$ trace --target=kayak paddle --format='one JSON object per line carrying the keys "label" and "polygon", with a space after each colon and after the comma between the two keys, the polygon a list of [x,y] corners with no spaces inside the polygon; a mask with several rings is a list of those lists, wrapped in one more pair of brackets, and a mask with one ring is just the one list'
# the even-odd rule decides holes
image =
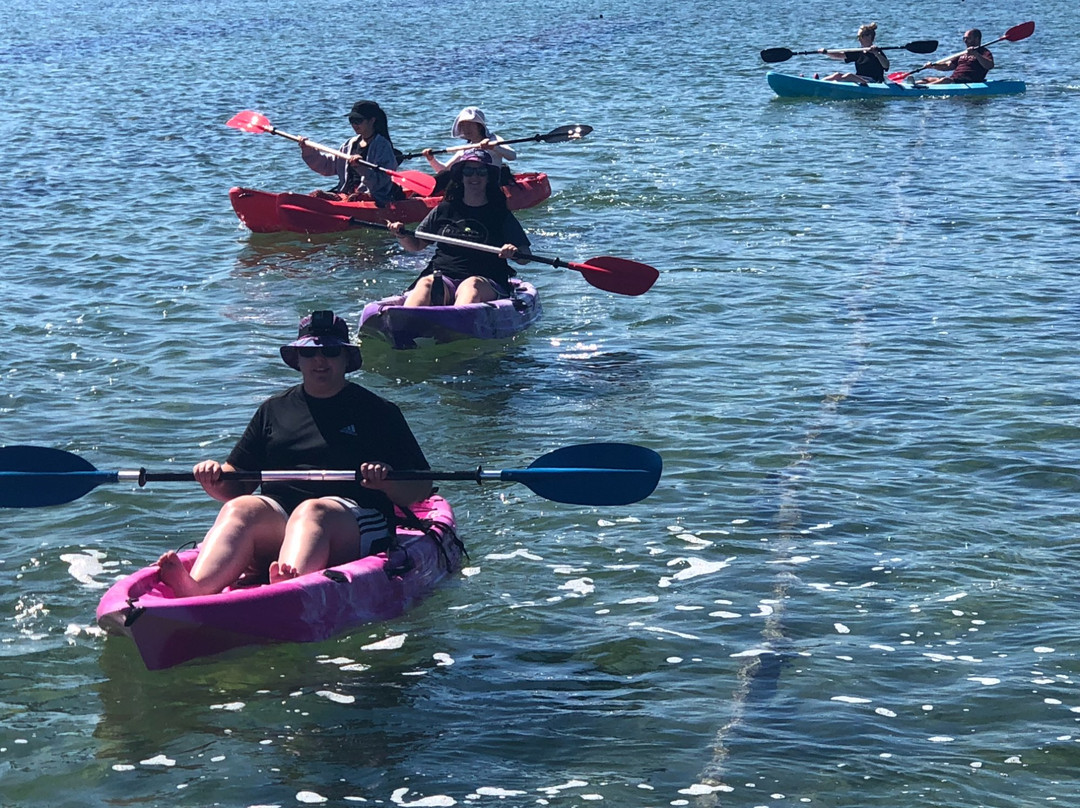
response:
{"label": "kayak paddle", "polygon": [[[585,125],[576,124],[557,127],[546,134],[536,134],[532,136],[506,140],[498,140],[492,145],[512,144],[528,142],[558,143],[581,139],[593,131],[593,127]],[[476,143],[461,145],[432,151],[432,155],[449,153],[471,149],[479,147]],[[400,159],[405,160],[423,156],[423,152],[406,154]]]}
{"label": "kayak paddle", "polygon": [[[551,501],[581,505],[624,505],[639,501],[650,495],[657,485],[662,469],[662,457],[652,450],[631,444],[617,443],[592,443],[564,447],[543,455],[524,469],[484,471],[479,467],[472,471],[442,472],[423,470],[393,471],[388,474],[390,480],[496,480],[522,483],[538,495]],[[149,482],[186,482],[195,480],[193,472],[148,472],[144,469],[111,471],[100,471],[82,457],[66,451],[45,447],[14,445],[0,448],[0,508],[27,508],[63,504],[80,498],[101,484],[119,482],[136,482],[140,487]],[[267,482],[297,480],[335,482],[356,481],[356,470],[297,470],[293,471],[225,472],[222,479]]]}
{"label": "kayak paddle", "polygon": [[[818,50],[795,52],[785,48],[780,47],[764,49],[760,53],[762,60],[767,63],[776,63],[786,61],[794,56],[818,54],[826,55],[836,53],[845,53],[864,52],[868,49],[857,48],[851,49]],[[879,50],[897,50],[902,49],[919,54],[928,54],[934,52],[938,46],[938,40],[918,40],[899,46],[882,46]]]}
{"label": "kayak paddle", "polygon": [[[988,43],[984,43],[981,47],[986,47],[1006,40],[1012,42],[1020,41],[1029,37],[1033,34],[1035,27],[1034,21],[1029,21],[1012,27],[1001,37]],[[968,53],[967,48],[965,50],[907,72],[896,72],[888,74],[888,79],[895,82],[903,81],[913,74],[920,72],[935,64],[944,63]]]}
{"label": "kayak paddle", "polygon": [[[518,250],[515,257],[550,265],[557,268],[566,267],[580,272],[588,283],[602,290],[630,296],[640,295],[648,291],[659,277],[659,271],[648,265],[631,260],[608,256],[594,257],[583,263],[567,262],[557,258],[549,258]],[[289,228],[303,232],[333,232],[362,227],[390,231],[386,224],[365,221],[345,215],[334,214],[286,203],[277,205],[280,220]],[[402,229],[401,233],[426,241],[448,244],[498,255],[500,247],[444,236]]]}
{"label": "kayak paddle", "polygon": [[260,113],[250,110],[246,110],[234,115],[225,125],[247,132],[254,133],[268,132],[300,143],[304,143],[321,152],[348,160],[360,163],[390,176],[397,185],[423,196],[430,196],[435,187],[435,178],[431,175],[416,171],[397,172],[382,167],[340,150],[311,141],[303,137],[284,132],[272,126],[269,120]]}

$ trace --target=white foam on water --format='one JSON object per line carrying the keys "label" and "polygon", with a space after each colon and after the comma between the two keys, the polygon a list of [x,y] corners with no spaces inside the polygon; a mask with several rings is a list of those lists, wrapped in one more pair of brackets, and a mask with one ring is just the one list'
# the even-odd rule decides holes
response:
{"label": "white foam on water", "polygon": [[841,623],[834,623],[834,628],[838,634],[849,634],[851,630],[847,626]]}
{"label": "white foam on water", "polygon": [[357,699],[351,695],[338,693],[333,691],[321,690],[323,691],[317,691],[315,695],[319,696],[333,702],[341,704],[353,704]]}
{"label": "white foam on water", "polygon": [[774,606],[769,602],[763,601],[758,604],[759,611],[750,615],[752,617],[767,617],[772,615],[775,611]]}
{"label": "white foam on water", "polygon": [[518,790],[514,790],[488,786],[476,788],[476,794],[480,796],[489,796],[502,798],[520,796],[526,796],[529,792]]}
{"label": "white foam on water", "polygon": [[834,696],[829,700],[852,704],[866,704],[873,703],[871,699],[861,697],[841,696]]}
{"label": "white foam on water", "polygon": [[393,635],[382,640],[362,646],[361,650],[367,651],[380,650],[395,650],[399,649],[403,646],[408,635],[406,634],[401,634],[397,635]]}
{"label": "white foam on water", "polygon": [[128,771],[132,771],[137,767],[132,764],[122,764],[119,763],[111,765],[111,769],[118,772]]}
{"label": "white foam on water", "polygon": [[618,601],[618,605],[633,605],[647,603],[655,603],[659,601],[659,597],[655,595],[648,595],[650,596],[645,596],[633,598],[629,598],[624,600]]}
{"label": "white foam on water", "polygon": [[534,553],[524,548],[520,548],[509,553],[491,554],[486,555],[484,559],[491,560],[508,560],[516,558],[523,558],[536,561],[542,561],[543,557]]}
{"label": "white foam on water", "polygon": [[140,761],[140,765],[147,766],[157,766],[170,767],[175,766],[176,762],[175,760],[169,758],[163,754],[156,755],[157,756]]}
{"label": "white foam on water", "polygon": [[471,566],[470,567],[466,567],[461,570],[460,575],[464,577],[473,577],[480,574],[481,570],[479,567]]}
{"label": "white foam on water", "polygon": [[440,667],[447,666],[451,666],[455,664],[455,661],[453,657],[446,653],[441,652],[433,654],[433,658]]}
{"label": "white foam on water", "polygon": [[1032,649],[1034,653],[1041,654],[1051,654],[1055,652],[1055,649],[1051,647],[1041,646],[1037,646]]}
{"label": "white foam on water", "polygon": [[961,592],[959,593],[955,593],[940,599],[938,602],[946,603],[949,602],[953,602],[961,599],[967,597],[967,592]]}
{"label": "white foam on water", "polygon": [[100,589],[107,588],[107,584],[96,580],[94,576],[106,572],[100,560],[106,556],[103,552],[95,550],[87,550],[79,553],[61,554],[60,559],[68,564],[68,573],[76,580],[91,589]]}
{"label": "white foam on water", "polygon": [[897,717],[897,713],[893,711],[883,707],[879,707],[874,709],[875,713],[884,717],[893,718]]}
{"label": "white foam on water", "polygon": [[320,656],[316,660],[323,664],[344,665],[352,663],[356,660],[346,657],[337,657],[331,658],[327,656]]}
{"label": "white foam on water", "polygon": [[587,577],[567,581],[557,589],[564,591],[568,591],[577,596],[584,596],[590,594],[595,591],[595,586],[592,579]]}
{"label": "white foam on water", "polygon": [[307,804],[319,804],[328,802],[328,798],[315,792],[309,791],[301,791],[296,794],[296,801]]}
{"label": "white foam on water", "polygon": [[948,736],[932,736],[927,739],[931,742],[938,743],[944,743],[953,742],[955,738]]}
{"label": "white foam on water", "polygon": [[587,572],[588,568],[577,568],[566,565],[559,565],[552,567],[552,573],[559,575],[566,575],[581,574]]}
{"label": "white foam on water", "polygon": [[771,648],[754,648],[730,654],[730,658],[740,658],[749,657],[770,655],[774,653]]}
{"label": "white foam on water", "polygon": [[395,790],[391,796],[391,800],[394,804],[408,808],[444,808],[448,806],[452,806],[457,803],[453,798],[446,795],[438,795],[421,798],[417,800],[405,801],[405,796],[410,790],[403,787]]}
{"label": "white foam on water", "polygon": [[551,796],[555,796],[560,792],[570,789],[583,788],[589,784],[585,781],[575,779],[559,785],[543,787],[536,789],[541,793]]}
{"label": "white foam on water", "polygon": [[630,624],[630,628],[641,628],[646,631],[674,636],[684,639],[695,640],[700,640],[699,636],[654,626],[647,626],[641,623],[636,622]]}
{"label": "white foam on water", "polygon": [[210,710],[220,710],[224,711],[237,712],[242,711],[246,705],[243,701],[238,701],[234,702],[219,704],[214,704],[210,706]]}
{"label": "white foam on water", "polygon": [[735,619],[741,617],[741,614],[733,612],[727,611],[717,611],[713,612],[710,612],[708,616],[713,617],[724,619]]}
{"label": "white foam on water", "polygon": [[668,585],[672,581],[679,581],[686,580],[716,573],[730,566],[737,559],[731,556],[722,561],[709,561],[696,557],[674,558],[666,564],[669,567],[686,564],[686,568],[681,570],[672,576],[661,578],[659,585],[663,587]]}

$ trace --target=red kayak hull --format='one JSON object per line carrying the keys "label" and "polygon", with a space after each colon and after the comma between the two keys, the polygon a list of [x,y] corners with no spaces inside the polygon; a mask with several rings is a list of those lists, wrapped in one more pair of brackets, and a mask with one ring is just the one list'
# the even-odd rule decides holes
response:
{"label": "red kayak hull", "polygon": [[[234,186],[229,192],[230,202],[240,221],[253,233],[273,233],[289,230],[278,215],[277,208],[280,203],[301,198],[306,206],[318,205],[328,213],[381,223],[392,221],[415,223],[420,221],[442,200],[441,196],[425,197],[411,196],[380,208],[371,201],[341,202],[288,193],[275,193]],[[509,209],[520,210],[535,206],[548,198],[552,191],[545,173],[522,173],[515,176],[515,182],[505,187]]]}

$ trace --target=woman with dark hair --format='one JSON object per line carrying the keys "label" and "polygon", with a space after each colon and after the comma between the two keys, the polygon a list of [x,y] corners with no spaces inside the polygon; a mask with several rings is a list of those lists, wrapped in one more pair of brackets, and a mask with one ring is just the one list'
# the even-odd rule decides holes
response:
{"label": "woman with dark hair", "polygon": [[857,33],[860,50],[828,52],[829,58],[842,59],[846,63],[854,63],[854,73],[839,71],[826,76],[824,80],[859,83],[864,86],[872,82],[880,83],[885,81],[885,72],[890,66],[889,59],[880,48],[873,44],[876,38],[877,22],[860,26]]}
{"label": "woman with dark hair", "polygon": [[[365,165],[360,160],[394,171],[399,167],[399,160],[390,138],[386,113],[374,101],[356,101],[347,116],[355,134],[341,146],[340,151],[356,156],[349,160],[323,153],[308,145],[306,138],[299,141],[303,159],[311,169],[325,176],[337,176],[339,181],[331,193],[352,201],[370,198],[381,207],[396,199],[404,198],[404,194],[388,174]],[[326,192],[315,192],[320,196]]]}
{"label": "woman with dark hair", "polygon": [[417,227],[415,236],[404,233],[401,222],[390,223],[389,228],[407,251],[418,252],[432,243],[422,239],[424,232],[502,248],[496,255],[438,241],[434,256],[407,294],[404,306],[457,305],[485,302],[510,296],[510,279],[515,273],[506,260],[515,258],[517,250],[527,250],[530,243],[521,225],[507,207],[506,197],[499,183],[499,169],[485,150],[467,150],[438,178],[444,187],[442,200]]}

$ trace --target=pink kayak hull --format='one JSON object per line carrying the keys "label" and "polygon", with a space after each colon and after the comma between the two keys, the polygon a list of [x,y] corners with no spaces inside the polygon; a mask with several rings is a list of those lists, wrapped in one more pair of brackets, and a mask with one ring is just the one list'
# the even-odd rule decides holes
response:
{"label": "pink kayak hull", "polygon": [[412,349],[418,347],[417,340],[430,340],[440,344],[466,339],[505,339],[520,333],[539,319],[542,312],[539,296],[534,286],[524,281],[512,279],[512,297],[487,303],[443,306],[404,307],[405,294],[387,298],[367,304],[361,314],[359,329],[361,335],[376,336],[388,342],[394,349]]}
{"label": "pink kayak hull", "polygon": [[[398,617],[460,568],[464,547],[456,537],[453,510],[442,497],[434,496],[412,508],[420,519],[433,523],[423,532],[399,527],[397,545],[393,550],[284,582],[228,590],[218,594],[178,599],[160,579],[157,566],[147,567],[118,581],[106,592],[97,609],[97,623],[110,634],[123,635],[133,640],[148,670],[164,669],[190,660],[247,645],[287,642],[312,642],[324,640],[357,626]],[[197,549],[181,553],[182,560],[190,567],[199,553]]]}
{"label": "pink kayak hull", "polygon": [[[288,193],[275,193],[234,186],[229,192],[230,201],[237,216],[250,231],[257,233],[272,233],[288,230],[276,212],[278,204],[300,197],[304,206],[317,208],[331,214],[346,215],[365,221],[384,223],[390,220],[413,224],[420,221],[442,200],[441,196],[426,197],[410,196],[380,209],[371,201],[341,202]],[[504,187],[510,210],[520,210],[535,206],[549,197],[552,191],[545,173],[522,173],[515,176],[514,183]]]}

